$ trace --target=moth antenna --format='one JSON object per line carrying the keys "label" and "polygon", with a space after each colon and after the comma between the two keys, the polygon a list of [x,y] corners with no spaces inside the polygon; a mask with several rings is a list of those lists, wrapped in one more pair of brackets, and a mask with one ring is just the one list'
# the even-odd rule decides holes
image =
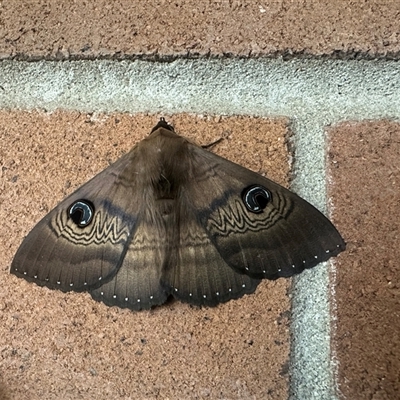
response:
{"label": "moth antenna", "polygon": [[201,148],[208,149],[219,143],[223,141],[224,138],[222,137],[208,144],[200,146],[203,147]]}

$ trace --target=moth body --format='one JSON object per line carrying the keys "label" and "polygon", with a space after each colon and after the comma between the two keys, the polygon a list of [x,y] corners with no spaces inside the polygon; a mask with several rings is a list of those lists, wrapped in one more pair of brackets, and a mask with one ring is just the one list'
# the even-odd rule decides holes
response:
{"label": "moth body", "polygon": [[164,303],[169,296],[194,304],[212,306],[253,292],[262,278],[273,279],[291,276],[335,256],[345,249],[345,243],[336,229],[328,219],[310,204],[285,188],[247,169],[205,150],[176,133],[162,118],[149,135],[129,152],[66,198],[37,224],[23,241],[14,258],[11,268],[11,273],[49,288],[90,292],[93,297],[108,304],[140,310]]}

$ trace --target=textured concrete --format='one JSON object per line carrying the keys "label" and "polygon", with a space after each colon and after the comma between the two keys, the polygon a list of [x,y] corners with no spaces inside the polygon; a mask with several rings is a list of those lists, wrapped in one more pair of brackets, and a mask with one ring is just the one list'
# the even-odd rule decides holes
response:
{"label": "textured concrete", "polygon": [[[326,202],[324,164],[324,127],[345,118],[352,119],[396,117],[400,108],[399,92],[392,89],[400,86],[400,79],[396,63],[381,61],[360,62],[297,60],[286,61],[274,60],[224,60],[220,61],[189,60],[160,64],[141,61],[113,63],[109,61],[52,63],[21,63],[3,62],[0,74],[4,89],[0,98],[2,107],[15,108],[28,108],[38,107],[50,110],[59,108],[104,111],[155,112],[175,113],[182,110],[208,114],[245,114],[265,116],[287,115],[293,118],[292,127],[296,135],[293,140],[296,150],[295,177],[292,185],[298,192],[323,209]],[[295,291],[292,356],[292,391],[300,398],[313,392],[316,398],[324,398],[331,395],[334,390],[331,362],[329,290],[329,275],[326,266],[305,272],[297,281]]]}

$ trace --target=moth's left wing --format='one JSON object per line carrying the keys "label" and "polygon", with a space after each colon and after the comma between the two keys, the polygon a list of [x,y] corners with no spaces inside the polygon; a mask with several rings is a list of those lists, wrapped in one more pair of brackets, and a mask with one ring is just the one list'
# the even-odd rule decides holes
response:
{"label": "moth's left wing", "polygon": [[11,265],[10,272],[42,286],[65,291],[84,291],[90,288],[97,287],[112,277],[118,269],[126,247],[137,223],[137,212],[133,212],[130,197],[125,194],[131,190],[121,179],[131,164],[129,153],[94,177],[61,202],[40,221],[31,231],[23,241],[18,250]]}
{"label": "moth's left wing", "polygon": [[145,309],[149,309],[153,306],[163,304],[170,294],[170,290],[165,290],[166,288],[162,286],[160,280],[162,273],[162,268],[166,255],[167,239],[161,215],[149,221],[146,217],[145,212],[142,211],[140,220],[131,241],[127,245],[126,252],[118,270],[111,280],[109,280],[100,287],[90,290],[92,296],[96,301],[101,301],[110,306],[116,305],[123,308],[126,307],[137,311]]}
{"label": "moth's left wing", "polygon": [[[169,295],[160,284],[163,261],[165,257],[165,230],[161,215],[157,211],[151,185],[143,183],[138,177],[147,177],[146,173],[139,174],[146,164],[146,156],[135,148],[74,192],[57,206],[37,224],[24,240],[17,252],[10,269],[11,273],[40,285],[65,291],[89,291],[95,299],[100,300],[107,304],[136,309],[147,309],[154,305],[163,303]],[[76,212],[71,213],[72,207],[76,207]]]}

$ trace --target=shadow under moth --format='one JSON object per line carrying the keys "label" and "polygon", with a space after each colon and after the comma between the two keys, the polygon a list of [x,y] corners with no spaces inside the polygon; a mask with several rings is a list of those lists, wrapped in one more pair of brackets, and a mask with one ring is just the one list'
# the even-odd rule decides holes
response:
{"label": "shadow under moth", "polygon": [[139,310],[162,304],[171,296],[190,304],[212,306],[254,292],[261,279],[274,279],[291,276],[335,256],[345,249],[345,243],[333,224],[319,211],[297,195],[260,175],[203,149],[175,133],[172,127],[162,118],[150,134],[129,152],[66,198],[37,224],[22,242],[11,265],[11,273],[43,286],[64,291],[89,291],[93,298],[107,304]]}

